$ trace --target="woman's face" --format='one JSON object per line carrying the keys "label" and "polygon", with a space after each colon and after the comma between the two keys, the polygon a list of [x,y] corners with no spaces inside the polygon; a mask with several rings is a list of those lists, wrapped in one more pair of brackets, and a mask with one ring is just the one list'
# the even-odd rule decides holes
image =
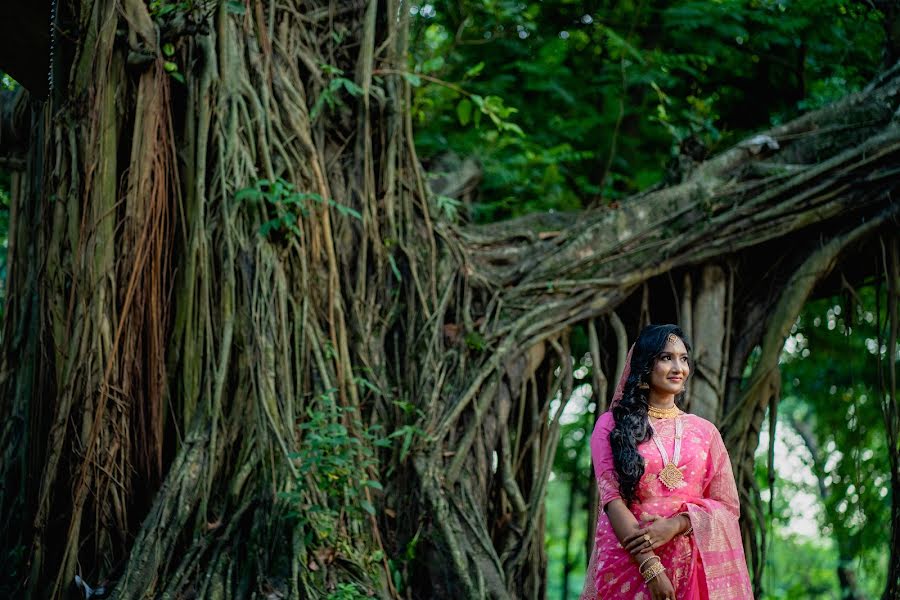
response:
{"label": "woman's face", "polygon": [[684,383],[690,372],[687,350],[682,340],[676,336],[670,335],[663,350],[659,355],[650,374],[650,388],[658,394],[678,394],[683,390]]}

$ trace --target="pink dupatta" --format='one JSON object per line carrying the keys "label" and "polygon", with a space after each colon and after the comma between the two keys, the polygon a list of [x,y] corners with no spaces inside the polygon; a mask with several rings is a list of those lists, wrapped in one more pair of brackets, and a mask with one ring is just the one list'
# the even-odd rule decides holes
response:
{"label": "pink dupatta", "polygon": [[[675,587],[677,600],[752,600],[752,590],[745,560],[738,521],[740,513],[738,495],[728,454],[718,430],[710,422],[693,415],[687,415],[685,436],[682,466],[691,485],[673,492],[661,487],[653,474],[652,461],[656,460],[654,443],[650,440],[638,446],[648,467],[638,487],[638,501],[630,508],[640,523],[651,514],[668,517],[684,511],[689,515],[693,529],[692,535],[686,538],[679,536],[657,550]],[[650,594],[636,566],[618,542],[604,509],[606,503],[621,497],[608,436],[615,423],[610,411],[597,420],[590,443],[599,496],[599,509],[593,549],[585,579],[581,600],[622,599],[649,600]],[[629,352],[611,404],[615,406],[622,396],[625,382],[629,376],[632,351]]]}

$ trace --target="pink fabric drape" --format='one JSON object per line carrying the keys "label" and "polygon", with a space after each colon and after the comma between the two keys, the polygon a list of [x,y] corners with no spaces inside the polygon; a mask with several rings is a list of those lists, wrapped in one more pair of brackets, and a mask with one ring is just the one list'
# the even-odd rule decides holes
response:
{"label": "pink fabric drape", "polygon": [[[640,444],[638,450],[646,464],[645,473],[638,486],[636,503],[630,508],[640,524],[645,524],[651,515],[668,517],[687,511],[694,530],[690,537],[679,536],[656,550],[676,591],[676,599],[747,600],[753,598],[738,525],[739,501],[728,454],[718,431],[712,423],[694,415],[683,415],[684,430],[680,465],[687,485],[672,491],[658,481],[657,475],[664,465],[652,439]],[[650,593],[630,555],[621,546],[602,507],[620,495],[609,441],[609,433],[615,425],[612,413],[608,411],[599,418],[591,438],[591,449],[600,500],[594,547],[586,576],[582,600],[621,599],[649,600]],[[674,444],[674,420],[667,419],[655,422],[658,435],[671,456]]]}

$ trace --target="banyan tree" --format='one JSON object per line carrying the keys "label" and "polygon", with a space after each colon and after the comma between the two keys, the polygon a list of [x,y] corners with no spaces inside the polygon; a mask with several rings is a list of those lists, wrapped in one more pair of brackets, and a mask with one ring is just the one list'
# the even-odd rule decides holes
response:
{"label": "banyan tree", "polygon": [[[407,58],[408,10],[403,2],[299,0],[151,3],[134,0],[63,0],[14,7],[16,47],[3,49],[0,66],[31,89],[3,103],[3,163],[13,172],[7,291],[0,374],[0,536],[7,589],[24,598],[69,598],[102,584],[113,598],[319,598],[371,593],[384,598],[540,598],[545,585],[544,494],[559,434],[559,416],[573,389],[571,338],[576,330],[588,337],[597,410],[603,410],[630,340],[644,322],[680,322],[693,339],[698,367],[688,396],[691,410],[714,421],[724,433],[743,500],[742,526],[752,573],[761,573],[765,526],[753,467],[763,419],[779,405],[779,353],[801,307],[810,297],[877,281],[889,291],[889,349],[897,342],[900,187],[900,66],[888,70],[859,94],[758,135],[652,189],[611,206],[574,213],[538,214],[490,225],[455,225],[438,209],[413,145]],[[900,458],[892,451],[892,557],[886,598],[900,595]],[[899,449],[895,364],[887,360],[882,383],[889,448]]]}

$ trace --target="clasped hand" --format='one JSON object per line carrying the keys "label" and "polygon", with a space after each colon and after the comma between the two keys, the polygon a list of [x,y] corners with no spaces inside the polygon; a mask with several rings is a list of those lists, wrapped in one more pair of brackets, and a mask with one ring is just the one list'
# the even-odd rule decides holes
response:
{"label": "clasped hand", "polygon": [[651,551],[667,543],[680,533],[681,529],[680,517],[666,518],[654,515],[647,520],[648,525],[640,526],[630,535],[623,540],[622,545],[632,556],[636,556],[640,553]]}

